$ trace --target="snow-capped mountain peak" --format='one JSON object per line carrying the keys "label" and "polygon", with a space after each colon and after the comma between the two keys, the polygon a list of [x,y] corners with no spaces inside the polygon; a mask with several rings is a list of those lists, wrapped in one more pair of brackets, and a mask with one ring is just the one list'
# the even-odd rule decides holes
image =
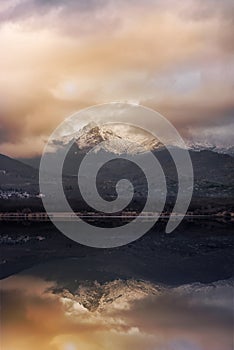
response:
{"label": "snow-capped mountain peak", "polygon": [[186,143],[189,150],[198,151],[205,151],[203,150],[211,151],[222,154],[227,154],[233,156],[234,156],[234,146],[226,147],[220,146],[222,145],[213,144],[209,142],[195,142],[187,140],[187,142]]}
{"label": "snow-capped mountain peak", "polygon": [[119,280],[115,280],[102,284],[95,282],[82,282],[78,289],[74,294],[67,290],[63,290],[60,295],[65,303],[67,299],[68,300],[72,300],[76,303],[85,311],[95,312],[96,311],[101,312],[107,308],[122,309],[129,309],[129,304],[133,301],[142,299],[150,295],[160,295],[164,288],[155,285],[149,282],[144,281],[126,280],[128,281]]}
{"label": "snow-capped mountain peak", "polygon": [[[70,135],[62,138],[60,143],[65,144],[75,142],[80,150],[89,150],[96,146],[95,150],[97,151],[101,149],[118,154],[129,153],[140,153],[153,150],[164,146],[150,134],[140,129],[131,126],[119,125],[115,124],[109,125],[99,125],[95,122],[91,122],[83,127],[79,132]],[[105,144],[102,143],[105,141]]]}

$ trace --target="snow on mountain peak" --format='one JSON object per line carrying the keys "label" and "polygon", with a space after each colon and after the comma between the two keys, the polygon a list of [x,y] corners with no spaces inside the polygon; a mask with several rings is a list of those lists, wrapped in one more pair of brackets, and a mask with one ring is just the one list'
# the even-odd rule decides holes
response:
{"label": "snow on mountain peak", "polygon": [[101,284],[97,281],[93,282],[82,282],[74,294],[68,290],[64,290],[60,295],[63,299],[63,301],[69,300],[74,302],[79,305],[79,310],[88,311],[93,312],[98,311],[100,312],[110,307],[116,309],[129,309],[129,304],[133,301],[142,299],[150,295],[159,295],[163,289],[162,287],[156,286],[150,282],[142,281],[129,280],[125,281],[121,280],[116,280]]}
{"label": "snow on mountain peak", "polygon": [[[162,144],[149,133],[145,131],[135,127],[128,125],[115,124],[103,125],[99,125],[95,122],[91,122],[83,127],[80,131],[71,135],[62,138],[62,143],[65,144],[72,142],[76,142],[77,145],[80,150],[88,150],[96,146],[96,151],[101,149],[118,154],[129,153],[141,153],[153,150],[162,147]],[[105,140],[105,145],[101,144]]]}

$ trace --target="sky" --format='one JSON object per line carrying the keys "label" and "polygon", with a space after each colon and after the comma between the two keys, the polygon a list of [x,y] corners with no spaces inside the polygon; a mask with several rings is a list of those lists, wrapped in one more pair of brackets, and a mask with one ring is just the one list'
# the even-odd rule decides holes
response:
{"label": "sky", "polygon": [[[232,350],[233,319],[232,314],[233,296],[231,283],[218,282],[210,286],[199,284],[163,290],[159,292],[156,285],[156,293],[145,293],[130,287],[134,281],[128,281],[123,290],[119,289],[120,281],[109,282],[111,291],[117,299],[112,302],[108,302],[102,307],[95,310],[89,310],[82,305],[81,292],[62,291],[61,287],[55,283],[31,276],[18,275],[7,278],[2,283],[2,348],[8,350],[14,349],[21,350],[83,350],[133,350]],[[145,285],[146,290],[150,289],[149,285]],[[91,301],[90,290],[88,296]],[[139,280],[136,285],[140,286]]]}
{"label": "sky", "polygon": [[196,142],[228,147],[233,144],[234,121],[234,0],[85,0],[0,0],[0,152],[15,157],[29,157],[41,154],[46,141],[56,126],[73,113],[85,107],[113,101],[134,102],[154,109],[166,117],[178,130],[184,138]]}

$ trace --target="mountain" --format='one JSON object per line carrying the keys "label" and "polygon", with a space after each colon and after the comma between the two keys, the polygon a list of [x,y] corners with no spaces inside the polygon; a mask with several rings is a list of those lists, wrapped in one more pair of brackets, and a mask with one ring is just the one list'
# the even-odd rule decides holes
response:
{"label": "mountain", "polygon": [[36,157],[27,158],[21,157],[16,159],[19,161],[25,164],[30,166],[30,167],[35,169],[39,169],[40,166],[41,156],[34,156]]}
{"label": "mountain", "polygon": [[202,144],[201,142],[199,143],[189,142],[189,141],[186,143],[189,150],[198,151],[210,151],[221,154],[226,154],[234,157],[234,146],[224,147],[204,142]]}
{"label": "mountain", "polygon": [[[104,152],[108,152],[118,156],[122,154],[130,153],[132,154],[139,153],[144,154],[151,150],[160,162],[166,176],[169,196],[175,197],[177,193],[177,174],[175,165],[167,149],[157,140],[150,134],[138,128],[122,125],[107,125],[101,126],[93,122],[83,127],[80,131],[60,138],[52,143],[54,152],[47,154],[51,159],[51,165],[54,157],[65,147],[71,146],[64,163],[65,187],[69,189],[69,198],[80,198],[80,194],[77,190],[77,176],[80,163],[87,152],[91,149],[96,146],[95,153]],[[196,148],[189,150],[194,170],[194,197],[231,198],[234,194],[234,157],[223,153],[210,150]],[[112,198],[115,193],[115,185],[118,180],[124,177],[129,179],[132,183],[135,189],[135,195],[139,198],[146,198],[147,194],[147,185],[143,173],[132,163],[122,159],[118,159],[100,169],[97,181],[98,186],[104,197],[109,196]],[[22,162],[15,163],[15,169],[19,166],[19,174],[27,175],[36,178],[35,174],[36,170],[29,166],[25,166],[22,170]],[[28,164],[39,165],[40,157],[26,160]],[[99,144],[106,141],[104,146]]]}
{"label": "mountain", "polygon": [[18,160],[14,159],[0,153],[0,180],[1,188],[6,189],[18,189],[20,188],[26,190],[26,187],[30,187],[31,191],[33,187],[33,189],[38,191],[38,170]]}
{"label": "mountain", "polygon": [[226,280],[222,280],[206,284],[197,282],[176,286],[170,286],[153,283],[148,281],[131,279],[123,280],[119,279],[103,283],[87,281],[82,281],[76,290],[74,291],[60,287],[60,289],[52,289],[54,294],[59,295],[65,304],[71,305],[75,304],[77,312],[94,313],[96,312],[101,313],[106,311],[110,312],[112,309],[117,310],[128,310],[137,301],[141,301],[147,298],[152,301],[156,301],[157,299],[166,295],[169,298],[174,299],[182,296],[187,298],[202,302],[209,300],[211,296],[215,296],[215,301],[222,294],[219,292],[224,292],[227,298],[226,303],[229,308],[232,303],[232,297],[233,279],[231,278]]}
{"label": "mountain", "polygon": [[[70,153],[75,152],[79,155],[84,154],[94,147],[96,146],[96,152],[103,150],[109,152],[120,155],[120,154],[129,153],[134,154],[159,149],[164,146],[151,135],[142,131],[138,128],[127,126],[127,131],[125,127],[107,126],[101,126],[93,122],[91,122],[85,126],[78,132],[73,133],[67,136],[64,136],[57,140],[52,141],[55,154],[61,147],[71,145],[72,148]],[[39,156],[29,158],[18,158],[18,160],[35,168],[39,168],[41,157]],[[106,141],[105,146],[103,145],[98,146],[102,141]]]}
{"label": "mountain", "polygon": [[[76,142],[79,149],[87,151],[96,146],[101,142],[106,141],[108,142],[103,146],[97,147],[97,151],[101,149],[117,154],[130,153],[141,153],[147,151],[153,151],[164,148],[164,145],[151,134],[137,127],[122,125],[99,125],[95,122],[91,122],[83,127],[81,130],[70,135],[62,137],[60,140],[55,140],[56,144],[65,145]],[[226,154],[234,156],[234,146],[224,148],[224,147],[205,142],[195,142],[187,140],[185,142],[189,151],[212,151],[221,154]]]}
{"label": "mountain", "polygon": [[[71,134],[72,135],[62,137],[60,140],[55,140],[55,144],[63,145],[72,144],[75,142],[79,150],[87,151],[96,146],[97,146],[96,151],[103,150],[114,153],[118,154],[129,153],[133,154],[138,153],[154,150],[163,146],[159,141],[154,138],[151,134],[147,133],[139,128],[136,128],[131,126],[117,125],[119,126],[113,125],[114,126],[99,125],[93,122],[91,122],[82,128],[79,132]],[[106,141],[105,145],[99,145],[102,141]]]}
{"label": "mountain", "polygon": [[[215,152],[208,150],[197,151],[191,150],[189,151],[193,166],[194,172],[194,197],[213,197],[222,198],[226,197],[231,198],[234,194],[234,157],[229,155]],[[146,197],[147,192],[147,188],[144,176],[135,165],[122,159],[117,159],[110,164],[105,166],[100,170],[98,178],[98,185],[102,192],[106,194],[114,194],[115,182],[124,177],[129,179],[134,186],[136,192],[136,196],[141,197]],[[90,138],[82,139],[79,138],[71,147],[64,163],[64,173],[68,176],[66,183],[68,187],[76,188],[77,176],[80,163],[86,153],[84,148],[80,149],[78,145],[91,145],[96,129],[92,129],[89,134]],[[168,187],[168,194],[173,197],[177,194],[177,174],[175,165],[169,153],[164,147],[153,150],[153,152],[161,164],[167,179]],[[107,152],[107,149],[100,149],[96,152]],[[74,194],[71,190],[69,196],[73,194],[79,197],[79,193]],[[49,155],[52,157],[55,155]],[[26,169],[32,169],[30,167]]]}
{"label": "mountain", "polygon": [[[94,147],[96,147],[95,153],[102,150],[120,155],[128,153],[132,154],[141,153],[149,151],[157,152],[158,151],[165,151],[164,145],[156,139],[149,133],[135,127],[123,125],[99,125],[92,121],[77,132],[64,136],[57,140],[53,140],[53,147],[55,154],[62,147],[71,145],[71,149],[69,153],[69,158],[72,153],[77,155],[76,159],[83,155]],[[215,153],[222,155],[229,155],[234,157],[234,147],[232,146],[225,148],[212,145],[209,143],[195,143],[187,140],[186,145],[196,163],[198,158],[201,158],[201,162],[203,162],[202,158],[206,158],[206,156],[215,158]],[[18,158],[19,161],[34,168],[39,169],[41,157],[39,156],[29,158]],[[105,140],[105,145],[99,145],[99,144]],[[205,154],[204,151],[211,152]],[[198,157],[194,154],[198,152]]]}
{"label": "mountain", "polygon": [[18,160],[14,159],[2,154],[0,154],[0,166],[1,176],[5,175],[6,177],[10,177],[10,176],[19,178],[20,177],[22,178],[35,179],[37,175],[38,171],[30,166]]}
{"label": "mountain", "polygon": [[159,295],[163,291],[163,287],[154,285],[154,284],[146,281],[126,280],[121,280],[119,279],[104,283],[100,283],[96,281],[86,281],[82,282],[74,294],[69,289],[54,289],[53,292],[60,295],[65,301],[69,300],[77,303],[85,309],[91,312],[99,311],[100,312],[111,306],[111,307],[124,308],[133,301],[140,300],[150,295]]}
{"label": "mountain", "polygon": [[[212,182],[216,182],[222,184],[234,184],[234,159],[230,155],[218,153],[208,150],[204,150],[198,151],[190,150],[189,152],[193,166],[195,180],[199,182],[205,180]],[[165,148],[160,150],[154,152],[154,153],[162,165],[163,169],[165,169],[169,176],[175,180],[176,180],[175,166],[167,150]]]}

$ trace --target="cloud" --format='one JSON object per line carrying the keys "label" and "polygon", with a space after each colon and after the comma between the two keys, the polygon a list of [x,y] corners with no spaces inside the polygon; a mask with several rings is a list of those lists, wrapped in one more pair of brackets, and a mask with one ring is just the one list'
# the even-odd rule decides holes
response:
{"label": "cloud", "polygon": [[[13,156],[28,156],[42,152],[44,142],[55,127],[66,117],[83,107],[114,100],[135,101],[155,109],[162,113],[184,133],[192,127],[228,124],[234,110],[233,97],[234,68],[233,63],[234,49],[233,44],[234,22],[229,20],[226,14],[229,1],[220,2],[215,12],[209,0],[210,15],[197,18],[198,4],[194,1],[189,2],[189,15],[184,15],[188,9],[187,2],[163,1],[149,1],[145,4],[140,0],[116,2],[112,1],[62,1],[20,1],[1,2],[0,16],[2,23],[0,30],[1,55],[0,60],[0,122],[1,128],[0,151]],[[32,142],[32,148],[27,146]]]}
{"label": "cloud", "polygon": [[57,0],[56,2],[52,0],[24,0],[22,1],[8,1],[8,6],[3,6],[3,10],[1,12],[1,17],[2,21],[23,20],[30,17],[36,16],[47,15],[51,11],[58,9],[60,14],[67,11],[92,12],[98,9],[103,7],[109,0],[89,0],[85,1],[79,0],[68,0],[65,2],[61,0]]}
{"label": "cloud", "polygon": [[233,15],[234,5],[232,0],[225,0],[221,2],[218,0],[205,0],[207,1],[198,0],[196,1],[197,5],[196,7],[191,6],[195,2],[192,0],[187,1],[188,5],[184,14],[192,16],[193,18],[197,20],[201,20],[206,19],[211,17],[216,18],[221,18],[227,21],[233,21]]}

